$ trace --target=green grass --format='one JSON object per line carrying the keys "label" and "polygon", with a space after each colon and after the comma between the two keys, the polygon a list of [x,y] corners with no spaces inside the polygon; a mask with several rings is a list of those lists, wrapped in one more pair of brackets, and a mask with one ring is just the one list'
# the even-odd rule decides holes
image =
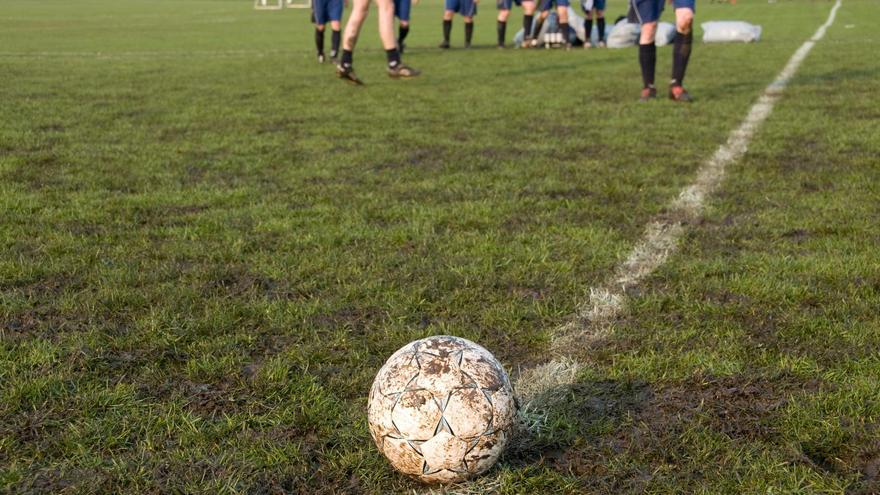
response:
{"label": "green grass", "polygon": [[[407,61],[424,70],[424,78],[400,82],[386,78],[372,11],[355,58],[364,89],[336,82],[330,66],[315,64],[307,11],[254,12],[247,1],[4,0],[0,13],[0,488],[8,493],[388,493],[420,488],[392,471],[370,442],[365,415],[367,389],[385,358],[411,339],[448,332],[481,342],[513,371],[549,359],[549,331],[572,314],[589,286],[599,284],[737,123],[791,55],[827,17],[831,1],[739,1],[737,5],[700,3],[697,20],[742,19],[764,24],[764,39],[756,45],[696,46],[687,83],[699,102],[683,108],[664,101],[638,105],[639,77],[635,51],[495,51],[493,4],[481,5],[476,34],[479,49],[439,52],[440,3],[428,0],[415,7]],[[510,453],[481,483],[505,493],[880,493],[880,166],[880,88],[874,0],[846,0],[835,24],[810,55],[775,110],[672,259],[630,296],[629,309],[607,340],[578,353],[589,365],[564,401],[546,410],[548,428],[524,450]],[[670,50],[661,48],[658,81],[669,71]],[[625,2],[613,0],[608,16],[623,14]],[[452,43],[461,45],[461,23],[457,19]]]}

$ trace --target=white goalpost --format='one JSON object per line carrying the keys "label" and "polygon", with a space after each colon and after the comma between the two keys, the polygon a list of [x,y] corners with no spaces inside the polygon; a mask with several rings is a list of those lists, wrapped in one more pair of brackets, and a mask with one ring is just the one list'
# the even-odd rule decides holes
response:
{"label": "white goalpost", "polygon": [[311,7],[311,0],[254,0],[254,9],[259,10],[281,10],[286,8],[295,9],[305,9]]}

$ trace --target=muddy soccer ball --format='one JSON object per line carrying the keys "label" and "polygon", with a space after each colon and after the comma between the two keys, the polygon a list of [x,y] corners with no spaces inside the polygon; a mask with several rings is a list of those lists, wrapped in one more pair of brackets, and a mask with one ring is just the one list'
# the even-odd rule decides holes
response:
{"label": "muddy soccer ball", "polygon": [[509,379],[501,364],[484,348],[466,339],[450,336],[434,336],[407,344],[391,356],[377,374],[369,396],[369,423],[372,436],[379,449],[397,470],[427,483],[444,483],[461,481],[486,471],[496,462],[512,432],[517,408]]}

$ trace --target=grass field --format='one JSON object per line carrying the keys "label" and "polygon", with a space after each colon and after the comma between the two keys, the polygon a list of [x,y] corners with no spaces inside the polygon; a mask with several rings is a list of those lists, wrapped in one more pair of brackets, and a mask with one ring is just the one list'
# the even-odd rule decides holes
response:
{"label": "grass field", "polygon": [[[571,316],[589,288],[605,279],[745,114],[793,53],[829,15],[830,0],[741,0],[735,5],[699,2],[696,20],[742,19],[764,25],[763,41],[752,45],[695,45],[687,82],[696,104],[636,103],[640,84],[636,50],[495,50],[494,4],[484,3],[477,19],[476,49],[439,51],[441,2],[425,0],[416,7],[405,60],[425,72],[417,81],[388,80],[372,13],[354,62],[367,87],[352,87],[335,80],[332,66],[315,64],[308,11],[255,12],[247,0],[2,0],[0,15],[0,491],[11,493],[388,493],[423,489],[392,470],[369,440],[365,412],[369,383],[388,355],[412,339],[445,332],[475,340],[494,352],[513,374],[550,359],[550,331]],[[509,493],[880,493],[880,69],[877,0],[845,0],[835,23],[807,58],[776,108],[669,261],[629,294],[628,309],[605,339],[572,352],[586,365],[563,401],[545,409],[546,427],[474,486]],[[658,82],[669,72],[670,48],[659,49]],[[609,17],[624,13],[623,0],[609,0]],[[452,45],[462,45],[462,23],[456,19]]]}

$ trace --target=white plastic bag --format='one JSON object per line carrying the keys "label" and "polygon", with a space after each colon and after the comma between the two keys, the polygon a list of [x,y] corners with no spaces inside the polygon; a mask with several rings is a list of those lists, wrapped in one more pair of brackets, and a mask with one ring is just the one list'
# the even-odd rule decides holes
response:
{"label": "white plastic bag", "polygon": [[755,25],[741,21],[711,21],[700,24],[704,32],[703,37],[703,43],[746,42],[755,42],[760,40],[762,30],[761,26]]}
{"label": "white plastic bag", "polygon": [[674,24],[666,22],[659,22],[657,28],[655,42],[657,47],[665,46],[672,43],[675,37],[676,29]]}
{"label": "white plastic bag", "polygon": [[615,24],[607,38],[607,46],[610,48],[622,48],[634,46],[638,43],[640,32],[640,25],[635,23],[630,23],[622,21],[616,24]]}

